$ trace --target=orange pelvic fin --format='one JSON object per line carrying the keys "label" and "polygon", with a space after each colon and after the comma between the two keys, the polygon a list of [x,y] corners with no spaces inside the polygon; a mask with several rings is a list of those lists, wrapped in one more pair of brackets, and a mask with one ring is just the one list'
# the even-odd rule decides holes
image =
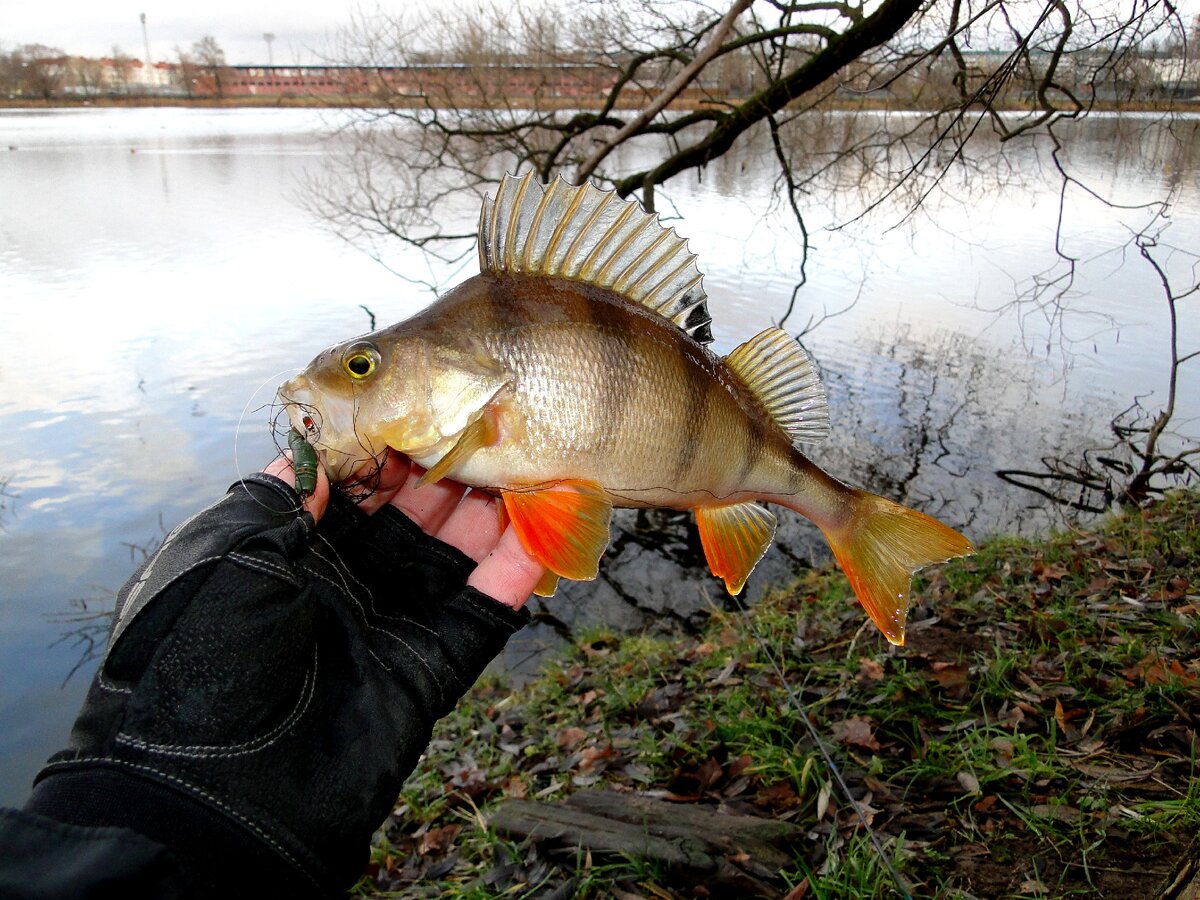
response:
{"label": "orange pelvic fin", "polygon": [[706,558],[712,573],[723,580],[729,593],[734,596],[741,591],[750,573],[769,547],[775,533],[777,520],[773,513],[753,501],[728,505],[695,508],[695,517]]}
{"label": "orange pelvic fin", "polygon": [[854,513],[843,529],[825,531],[835,556],[866,612],[891,643],[903,646],[912,574],[925,566],[972,554],[975,550],[966,537],[926,515],[865,491],[854,490],[852,500]]}
{"label": "orange pelvic fin", "polygon": [[612,505],[603,489],[597,483],[581,481],[563,481],[543,489],[524,491],[502,491],[501,496],[509,519],[526,551],[554,574],[574,580],[591,580],[597,576],[599,560],[608,544]]}

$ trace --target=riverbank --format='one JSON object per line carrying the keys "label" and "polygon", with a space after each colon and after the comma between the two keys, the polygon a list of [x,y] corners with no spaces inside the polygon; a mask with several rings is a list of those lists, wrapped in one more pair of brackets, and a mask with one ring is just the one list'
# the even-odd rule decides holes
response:
{"label": "riverbank", "polygon": [[[342,97],[330,95],[309,95],[291,94],[224,97],[89,97],[40,99],[36,98],[0,98],[0,109],[117,108],[143,108],[147,107],[216,109],[227,108],[366,108],[389,105],[398,108],[425,108],[431,103],[424,97],[389,96],[384,100],[374,96]],[[1088,111],[1112,113],[1173,112],[1200,112],[1200,98],[1188,100],[1129,101],[1097,101]],[[918,111],[930,108],[866,99],[828,99],[819,107],[826,111]],[[580,98],[508,98],[507,108],[570,109],[600,109],[601,101],[590,103]],[[739,98],[721,102],[682,97],[669,104],[671,109],[690,110],[739,103]],[[453,107],[461,109],[492,108],[475,97],[451,97]],[[633,98],[626,98],[616,105],[622,109],[641,108]],[[1031,104],[1027,106],[1014,106],[1002,111],[1031,113],[1036,108]]]}
{"label": "riverbank", "polygon": [[[747,614],[715,612],[702,634],[669,640],[595,632],[518,692],[494,680],[480,683],[435,731],[434,741],[378,838],[363,895],[670,898],[755,895],[818,898],[901,896],[806,730],[783,681],[811,718],[906,888],[913,896],[1155,897],[1200,828],[1200,782],[1195,772],[1200,701],[1200,493],[1179,493],[1147,510],[1130,512],[1093,531],[1063,533],[1041,541],[993,540],[973,558],[944,566],[920,581],[907,647],[892,648],[865,622],[840,572],[813,572],[766,597]],[[612,809],[648,809],[646,797],[668,802],[675,817],[645,813],[635,833],[668,832],[666,841],[642,840],[639,860],[604,850],[628,839]],[[558,821],[567,841],[521,839],[530,817]],[[743,821],[734,814],[774,823],[768,840],[741,840]],[[691,853],[685,866],[669,853],[672,846]],[[607,810],[587,819],[582,808]]]}

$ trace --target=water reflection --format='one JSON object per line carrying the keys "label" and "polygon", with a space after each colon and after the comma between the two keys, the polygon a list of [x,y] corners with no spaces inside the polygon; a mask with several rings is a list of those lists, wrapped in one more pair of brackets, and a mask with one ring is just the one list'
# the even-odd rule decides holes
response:
{"label": "water reflection", "polygon": [[[0,505],[0,802],[19,802],[37,765],[64,736],[90,673],[57,687],[76,660],[48,616],[69,611],[72,598],[110,596],[134,567],[126,545],[151,539],[274,455],[265,404],[277,384],[326,345],[368,329],[367,307],[382,325],[410,316],[430,297],[331,236],[293,202],[304,172],[337,150],[319,140],[320,119],[307,111],[76,110],[0,114],[7,143],[18,145],[0,167],[0,285],[6,317],[0,333],[0,479],[9,479]],[[836,476],[923,506],[977,537],[998,530],[1035,529],[1053,518],[1028,495],[996,480],[994,469],[1035,461],[1044,449],[1085,444],[1138,389],[1161,389],[1162,310],[1145,271],[1113,262],[1078,274],[1075,291],[1107,319],[1071,319],[1069,355],[1047,343],[1045,321],[998,316],[1023,274],[1053,267],[1058,194],[1041,148],[1026,140],[1004,148],[981,141],[970,167],[955,171],[929,202],[938,206],[905,221],[899,200],[840,230],[895,172],[895,161],[879,155],[879,131],[912,129],[906,118],[831,116],[822,129],[796,137],[811,170],[837,188],[827,206],[807,201],[813,252],[791,324],[859,302],[805,337],[831,392],[834,435],[812,455]],[[783,314],[798,275],[800,246],[788,210],[764,203],[771,190],[767,145],[714,161],[698,182],[676,184],[659,198],[701,258],[719,352],[726,352]],[[618,518],[619,532],[595,585],[570,585],[548,603],[540,637],[587,621],[640,626],[686,622],[725,602],[724,588],[703,569],[688,516],[629,512]],[[1196,121],[1178,123],[1170,136],[1141,119],[1098,118],[1076,126],[1093,144],[1072,150],[1067,162],[1120,197],[1174,190],[1173,224],[1180,246],[1200,244]],[[826,553],[821,537],[801,519],[785,514],[778,543],[749,583],[752,595]],[[1121,245],[1129,228],[1080,202],[1070,208],[1069,240],[1092,246],[1087,256]],[[387,261],[401,272],[443,278],[415,254],[399,251]],[[834,152],[849,140],[863,159],[832,167]],[[1181,418],[1200,416],[1194,380],[1187,388]],[[1003,189],[980,191],[979,176]]]}

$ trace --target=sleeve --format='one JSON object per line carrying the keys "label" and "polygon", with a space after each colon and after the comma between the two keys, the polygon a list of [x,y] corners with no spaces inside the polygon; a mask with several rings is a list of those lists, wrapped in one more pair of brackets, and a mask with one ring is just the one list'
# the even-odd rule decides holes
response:
{"label": "sleeve", "polygon": [[188,888],[176,859],[166,847],[132,830],[109,827],[88,828],[68,824],[27,811],[4,809],[0,811],[0,896],[10,900],[99,900],[103,898],[160,898],[164,900],[183,900],[194,896]]}

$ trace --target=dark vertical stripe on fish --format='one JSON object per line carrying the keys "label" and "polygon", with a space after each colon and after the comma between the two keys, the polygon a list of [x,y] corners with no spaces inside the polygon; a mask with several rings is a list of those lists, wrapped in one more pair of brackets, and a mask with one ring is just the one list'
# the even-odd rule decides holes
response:
{"label": "dark vertical stripe on fish", "polygon": [[790,464],[787,469],[787,480],[789,493],[798,494],[805,485],[807,478],[802,466],[808,462],[798,450],[793,447],[790,450]]}
{"label": "dark vertical stripe on fish", "polygon": [[506,323],[505,309],[512,305],[507,301],[511,293],[500,279],[491,279],[482,294],[483,302],[472,304],[476,322],[462,326],[476,328],[480,334],[489,335],[499,331]]}
{"label": "dark vertical stripe on fish", "polygon": [[[683,439],[674,474],[674,482],[682,490],[687,491],[693,489],[689,479],[702,445],[709,443],[705,434],[714,405],[712,393],[715,385],[711,380],[696,377],[685,378],[688,388],[688,396],[684,406]],[[680,358],[686,373],[691,367],[686,358]]]}
{"label": "dark vertical stripe on fish", "polygon": [[746,423],[742,463],[738,478],[738,484],[743,485],[747,483],[751,474],[759,464],[765,443],[765,438],[762,421],[756,416],[751,416]]}
{"label": "dark vertical stripe on fish", "polygon": [[634,408],[635,399],[630,393],[630,382],[626,375],[636,366],[636,349],[633,342],[637,339],[615,319],[613,307],[606,303],[580,301],[581,310],[594,326],[601,350],[601,358],[606,374],[596,387],[597,392],[596,401],[599,407],[598,414],[608,434],[614,438],[621,434],[628,412]]}

